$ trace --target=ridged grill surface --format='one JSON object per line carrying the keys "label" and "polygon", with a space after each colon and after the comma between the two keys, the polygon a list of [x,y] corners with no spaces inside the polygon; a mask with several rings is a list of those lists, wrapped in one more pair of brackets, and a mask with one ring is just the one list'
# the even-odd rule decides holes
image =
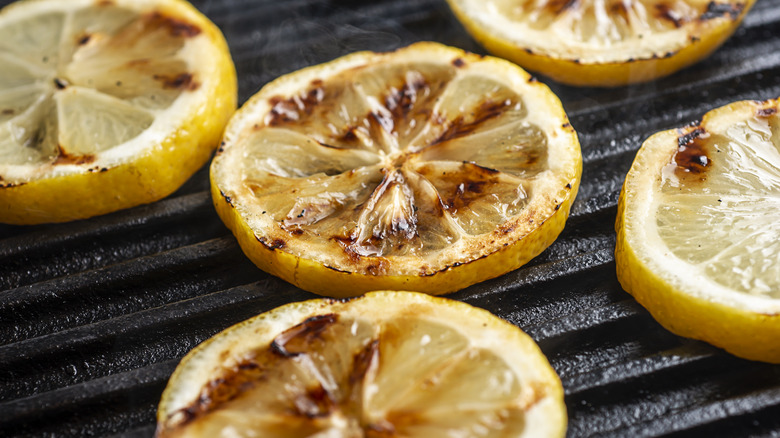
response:
{"label": "ridged grill surface", "polygon": [[[562,101],[581,139],[584,162],[583,182],[570,219],[561,237],[536,260],[516,271],[449,296],[489,310],[519,326],[536,339],[563,380],[569,417],[569,437],[720,436],[780,437],[780,367],[741,360],[705,344],[677,337],[664,330],[616,283],[613,253],[616,204],[623,179],[641,142],[654,132],[693,122],[710,109],[741,99],[766,99],[780,96],[780,0],[759,0],[734,37],[706,61],[663,80],[644,85],[614,89],[577,89],[550,83]],[[167,379],[181,357],[194,346],[230,325],[284,303],[315,297],[258,270],[246,259],[213,210],[208,193],[208,175],[205,167],[176,193],[163,201],[95,219],[59,225],[17,227],[0,225],[0,436],[151,436],[156,406]],[[225,32],[238,70],[241,102],[279,75],[357,50],[388,50],[419,40],[434,40],[484,54],[453,17],[444,0],[237,0],[217,1],[201,0],[194,3]]]}

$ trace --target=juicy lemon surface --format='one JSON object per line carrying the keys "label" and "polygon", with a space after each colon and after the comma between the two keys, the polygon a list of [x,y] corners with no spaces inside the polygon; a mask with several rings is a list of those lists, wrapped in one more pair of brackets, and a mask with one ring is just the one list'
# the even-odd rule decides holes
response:
{"label": "juicy lemon surface", "polygon": [[671,74],[707,56],[725,41],[736,29],[756,0],[682,0],[674,1],[642,0],[448,0],[453,12],[473,37],[493,53],[513,61],[526,68],[567,84],[585,86],[616,86],[647,81]]}
{"label": "juicy lemon surface", "polygon": [[744,358],[780,363],[780,200],[780,120],[778,99],[763,102],[747,101],[734,103],[707,113],[700,124],[656,134],[643,144],[627,177],[620,199],[617,226],[618,233],[616,255],[618,278],[625,289],[637,298],[661,324],[677,334],[703,340]]}
{"label": "juicy lemon surface", "polygon": [[323,299],[288,304],[222,331],[193,350],[180,363],[164,391],[158,411],[157,437],[251,437],[447,437],[564,437],[566,428],[566,413],[561,382],[535,343],[518,328],[484,311],[460,302],[409,292],[374,292],[346,302]]}
{"label": "juicy lemon surface", "polygon": [[0,222],[23,224],[66,221],[88,217],[158,200],[174,191],[209,159],[236,104],[236,76],[226,43],[219,30],[188,3],[177,0],[76,0],[70,1],[34,0],[15,3],[0,11],[0,135]]}
{"label": "juicy lemon surface", "polygon": [[434,43],[420,43],[389,53],[361,52],[285,76],[265,86],[232,118],[211,169],[212,192],[219,215],[236,236],[245,253],[263,269],[312,292],[331,296],[356,295],[368,290],[389,289],[447,293],[518,268],[547,247],[561,231],[578,187],[582,164],[578,140],[558,100],[550,90],[513,64],[492,57],[482,57]]}

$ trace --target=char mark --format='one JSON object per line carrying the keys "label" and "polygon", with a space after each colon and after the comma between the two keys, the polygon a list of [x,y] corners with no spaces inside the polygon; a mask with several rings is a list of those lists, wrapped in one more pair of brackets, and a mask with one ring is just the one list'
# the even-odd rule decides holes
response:
{"label": "char mark", "polygon": [[679,28],[688,22],[688,18],[681,14],[670,5],[666,3],[662,2],[656,4],[655,7],[658,18],[671,22],[675,28]]}
{"label": "char mark", "polygon": [[286,358],[295,357],[308,351],[308,346],[314,341],[321,338],[323,332],[338,321],[338,314],[325,314],[311,317],[299,324],[286,330],[274,338],[270,347],[272,352],[278,355]]}
{"label": "char mark", "polygon": [[153,79],[161,81],[164,89],[173,89],[193,91],[197,90],[199,88],[200,84],[194,80],[193,74],[185,72],[177,75],[161,75],[157,74],[153,75]]}
{"label": "char mark", "polygon": [[159,12],[154,12],[149,15],[147,19],[151,28],[166,28],[171,36],[179,38],[191,38],[197,36],[202,32],[201,29],[193,24],[171,17],[165,15]]}
{"label": "char mark", "polygon": [[431,144],[438,144],[473,133],[477,129],[486,122],[499,116],[504,113],[505,109],[510,107],[512,103],[509,99],[502,101],[496,101],[488,100],[481,103],[479,107],[474,112],[474,120],[466,122],[462,115],[452,121],[444,132],[436,139]]}
{"label": "char mark", "polygon": [[52,165],[76,165],[89,164],[95,161],[96,157],[90,154],[80,155],[70,154],[62,148],[59,144],[57,148],[58,154],[57,158],[53,161]]}
{"label": "char mark", "polygon": [[728,15],[731,20],[734,20],[740,16],[745,7],[745,3],[718,3],[714,1],[708,2],[707,8],[704,13],[700,16],[700,20],[703,21],[724,17]]}
{"label": "char mark", "polygon": [[682,135],[678,138],[678,149],[674,157],[674,161],[677,167],[677,173],[700,174],[704,173],[707,167],[711,166],[711,161],[707,153],[707,148],[704,140],[710,136],[703,128],[697,128],[689,133]]}

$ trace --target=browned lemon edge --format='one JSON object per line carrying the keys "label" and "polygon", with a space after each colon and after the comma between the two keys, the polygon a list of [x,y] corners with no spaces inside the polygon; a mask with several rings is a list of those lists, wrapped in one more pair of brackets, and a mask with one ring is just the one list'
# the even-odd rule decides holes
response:
{"label": "browned lemon edge", "polygon": [[[780,364],[780,315],[770,315],[751,312],[692,296],[668,285],[654,272],[639,259],[633,249],[628,244],[625,232],[626,191],[628,182],[628,176],[620,196],[616,224],[617,240],[615,254],[617,277],[622,287],[638,301],[666,329],[678,335],[707,342],[742,358]],[[661,137],[671,135],[675,138],[674,130],[654,134],[644,144],[650,143]]]}
{"label": "browned lemon edge", "polygon": [[725,42],[736,30],[746,14],[752,7],[755,0],[748,0],[740,15],[731,20],[719,20],[718,24],[707,29],[706,33],[678,51],[659,55],[655,57],[607,63],[591,63],[586,60],[566,59],[533,52],[531,48],[520,47],[495,34],[491,36],[488,30],[484,29],[467,16],[454,0],[448,0],[452,11],[471,36],[490,52],[516,63],[524,68],[546,76],[556,81],[572,86],[615,87],[646,82],[670,75],[707,57]]}
{"label": "browned lemon edge", "polygon": [[337,270],[315,261],[296,256],[278,248],[270,248],[262,244],[234,206],[228,202],[217,186],[212,172],[211,188],[213,201],[218,215],[233,233],[246,256],[261,269],[306,290],[320,295],[337,298],[353,297],[368,291],[384,289],[417,291],[437,295],[453,292],[482,281],[502,275],[523,265],[539,254],[554,241],[563,229],[579,186],[579,177],[575,178],[571,189],[563,189],[558,195],[562,205],[538,227],[513,243],[494,252],[455,267],[450,266],[431,275],[422,276],[408,275],[388,275],[376,276]]}
{"label": "browned lemon edge", "polygon": [[[333,307],[350,306],[349,302],[339,303],[320,298],[299,302],[293,302],[270,310],[231,326],[204,341],[191,350],[183,357],[171,376],[161,397],[156,416],[157,426],[156,436],[167,436],[170,416],[193,400],[184,400],[176,384],[181,385],[183,378],[187,384],[206,384],[197,379],[197,368],[213,366],[208,361],[206,352],[213,349],[225,349],[222,345],[230,343],[230,338],[249,334],[252,327],[270,326],[274,320],[284,320],[283,316],[288,310],[303,315],[303,319],[292,324],[296,324],[309,317],[334,311]],[[410,306],[421,305],[435,309],[437,301],[450,308],[457,308],[463,318],[481,321],[480,327],[499,330],[507,335],[504,339],[506,345],[518,346],[527,353],[525,357],[534,362],[538,370],[537,379],[550,384],[545,388],[547,397],[556,400],[561,408],[555,412],[555,417],[546,418],[550,423],[557,425],[557,432],[550,437],[563,437],[566,433],[568,419],[564,402],[564,393],[560,378],[550,364],[543,352],[532,338],[518,327],[486,310],[455,300],[429,296],[408,291],[376,290],[355,299],[358,300],[374,299],[381,307],[382,301],[396,302],[402,299]],[[257,344],[260,338],[267,338],[268,343],[279,333],[271,333],[267,328],[261,332],[253,333],[249,345]],[[243,350],[231,352],[237,356],[249,349],[243,344]],[[195,382],[191,381],[192,374],[196,376]]]}
{"label": "browned lemon edge", "polygon": [[[96,171],[47,178],[5,187],[0,184],[0,223],[26,225],[77,220],[104,214],[159,200],[171,194],[207,162],[220,141],[224,128],[237,106],[237,77],[227,44],[221,32],[212,22],[186,1],[177,1],[178,6],[189,10],[188,22],[194,20],[212,42],[217,45],[217,52],[225,55],[220,59],[209,60],[219,67],[219,72],[214,76],[215,84],[201,106],[190,111],[192,117],[159,145],[148,149],[144,156],[116,166]],[[172,15],[178,16],[175,10],[170,10]],[[210,133],[203,137],[202,132]]]}

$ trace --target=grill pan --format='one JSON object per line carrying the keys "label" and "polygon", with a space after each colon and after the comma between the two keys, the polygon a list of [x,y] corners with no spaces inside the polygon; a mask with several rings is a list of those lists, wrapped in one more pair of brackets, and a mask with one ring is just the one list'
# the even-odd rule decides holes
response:
{"label": "grill pan", "polygon": [[[522,328],[538,342],[563,381],[569,418],[568,437],[731,436],[780,438],[780,367],[738,359],[704,343],[683,339],[664,330],[619,285],[615,278],[613,226],[620,186],[641,142],[654,132],[693,122],[708,110],[735,100],[780,97],[780,0],[759,0],[733,38],[707,60],[670,77],[649,84],[613,89],[577,89],[546,81],[561,100],[581,140],[584,163],[581,189],[564,232],[550,248],[523,268],[449,296],[486,309]],[[204,167],[176,193],[160,202],[84,221],[55,225],[24,227],[0,225],[0,436],[152,436],[158,399],[178,360],[194,346],[230,325],[277,306],[315,297],[256,269],[244,256],[213,210],[208,193],[208,172]],[[192,2],[224,31],[238,70],[240,103],[277,76],[357,50],[389,50],[420,40],[432,40],[484,54],[451,14],[444,0],[202,0]]]}

